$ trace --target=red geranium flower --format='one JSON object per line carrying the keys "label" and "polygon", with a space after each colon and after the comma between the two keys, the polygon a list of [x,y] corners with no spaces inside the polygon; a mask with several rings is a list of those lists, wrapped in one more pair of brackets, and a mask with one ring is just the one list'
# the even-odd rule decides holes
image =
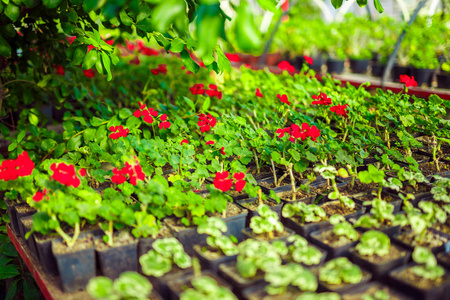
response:
{"label": "red geranium flower", "polygon": [[66,39],[69,45],[71,45],[74,41],[76,38],[76,36],[72,36],[74,37],[66,37]]}
{"label": "red geranium flower", "polygon": [[295,124],[293,124],[289,127],[283,129],[281,128],[276,130],[276,133],[279,134],[278,138],[282,138],[287,133],[290,135],[289,140],[294,143],[296,139],[301,139],[303,142],[306,138],[310,137],[315,142],[320,135],[320,131],[314,125],[310,127],[308,123],[302,123],[301,127]]}
{"label": "red geranium flower", "polygon": [[55,73],[59,75],[65,75],[65,72],[63,66],[59,65],[54,65],[55,69],[56,69]]}
{"label": "red geranium flower", "polygon": [[331,107],[330,106],[330,111],[334,112],[338,115],[342,115],[344,118],[348,118],[348,111],[347,109],[349,105],[347,104],[343,105],[338,105]]}
{"label": "red geranium flower", "polygon": [[283,103],[290,105],[291,105],[291,102],[288,101],[288,99],[287,95],[283,94],[284,95],[277,94],[277,98],[279,98],[279,100]]}
{"label": "red geranium flower", "polygon": [[[194,73],[188,70],[189,71],[186,71],[186,74],[190,75],[188,74],[192,74]],[[186,70],[186,67],[184,65],[183,67],[182,65],[181,70]]]}
{"label": "red geranium flower", "polygon": [[225,150],[224,152],[224,148],[223,146],[220,150],[220,152],[222,155],[226,155]]}
{"label": "red geranium flower", "polygon": [[245,187],[246,183],[246,181],[242,180],[237,180],[235,184],[235,189],[237,192],[241,192]]}
{"label": "red geranium flower", "polygon": [[60,164],[53,163],[50,168],[50,169],[54,172],[51,178],[59,182],[64,185],[68,186],[72,186],[76,188],[80,185],[80,179],[77,177],[76,172],[74,165],[68,165],[64,163],[58,163]]}
{"label": "red geranium flower", "polygon": [[222,92],[220,91],[218,91],[218,87],[216,85],[212,84],[210,84],[208,90],[206,90],[206,94],[210,97],[214,97],[214,96],[218,98],[219,100],[222,99]]}
{"label": "red geranium flower", "polygon": [[167,116],[168,115],[164,114],[160,116],[160,118],[162,122],[159,125],[159,127],[162,131],[162,129],[166,129],[170,128],[171,124],[169,121],[165,121],[167,120]]}
{"label": "red geranium flower", "polygon": [[79,172],[80,176],[85,177],[86,175],[86,170],[83,168],[79,170]]}
{"label": "red geranium flower", "polygon": [[405,87],[417,87],[417,83],[414,78],[414,76],[409,77],[408,75],[400,75],[399,78],[400,83],[404,83],[405,85]]}
{"label": "red geranium flower", "polygon": [[19,177],[30,176],[35,166],[34,162],[29,158],[28,154],[25,150],[23,153],[19,155],[16,159],[4,160],[0,166],[0,179],[5,181],[14,180]]}
{"label": "red geranium flower", "polygon": [[133,51],[135,49],[135,45],[128,41],[126,41],[126,46],[129,51]]}
{"label": "red geranium flower", "polygon": [[263,97],[263,94],[261,93],[259,88],[256,88],[256,93],[254,94],[258,97]]}
{"label": "red geranium flower", "polygon": [[183,145],[184,144],[188,144],[189,143],[187,139],[183,139],[180,144]]}
{"label": "red geranium flower", "polygon": [[209,113],[207,114],[209,115],[202,114],[198,115],[199,119],[198,123],[197,123],[200,128],[201,132],[207,132],[214,128],[217,122],[216,118],[214,117]]}
{"label": "red geranium flower", "polygon": [[127,179],[127,175],[129,178],[130,182],[133,186],[137,184],[137,180],[144,180],[145,178],[145,172],[144,174],[141,167],[137,162],[135,165],[131,165],[127,162],[124,167],[120,170],[116,169],[118,168],[113,169],[113,174],[115,174],[111,177],[111,181],[114,183],[119,184],[124,183]]}
{"label": "red geranium flower", "polygon": [[304,55],[304,58],[307,63],[311,65],[313,64],[313,59],[311,57]]}
{"label": "red geranium flower", "polygon": [[228,179],[229,175],[230,174],[226,171],[222,172],[217,172],[215,178],[213,182],[215,188],[216,188],[224,192],[230,190],[233,184],[233,179]]}
{"label": "red geranium flower", "polygon": [[229,53],[225,54],[229,61],[232,62],[239,62],[240,60],[239,55],[235,54],[234,54]]}
{"label": "red geranium flower", "polygon": [[205,93],[204,84],[195,84],[194,86],[190,88],[190,90],[193,96],[194,95],[203,95]]}
{"label": "red geranium flower", "polygon": [[167,72],[167,66],[165,64],[161,64],[155,69],[151,69],[151,72],[155,75],[157,75],[161,73],[166,74]]}
{"label": "red geranium flower", "polygon": [[290,64],[290,63],[286,61],[282,61],[278,64],[278,68],[282,70],[287,70],[289,72],[294,73],[295,71],[295,67]]}
{"label": "red geranium flower", "polygon": [[34,195],[32,199],[36,202],[40,202],[48,192],[47,191],[45,187],[44,189],[41,193],[41,191],[37,191],[35,195]]}
{"label": "red geranium flower", "polygon": [[94,73],[93,69],[89,69],[87,70],[83,70],[84,76],[88,78],[93,78],[95,75],[95,71]]}
{"label": "red geranium flower", "polygon": [[90,52],[92,49],[96,48],[92,45],[88,45],[87,48],[87,52]]}
{"label": "red geranium flower", "polygon": [[121,137],[127,137],[128,132],[129,134],[129,129],[127,128],[125,128],[121,125],[117,126],[112,126],[108,129],[113,132],[108,136],[112,139],[117,139]]}
{"label": "red geranium flower", "polygon": [[313,103],[311,104],[316,105],[331,105],[332,103],[331,98],[328,98],[326,94],[322,92],[317,96],[318,95],[313,95],[312,98],[316,100],[311,102]]}
{"label": "red geranium flower", "polygon": [[214,145],[215,142],[211,140],[212,141],[208,141],[207,140],[206,145]]}

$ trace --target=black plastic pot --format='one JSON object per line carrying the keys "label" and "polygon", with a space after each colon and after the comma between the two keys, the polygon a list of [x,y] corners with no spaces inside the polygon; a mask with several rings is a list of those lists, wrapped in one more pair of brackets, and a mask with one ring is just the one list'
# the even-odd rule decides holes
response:
{"label": "black plastic pot", "polygon": [[154,290],[155,290],[160,294],[163,299],[170,299],[170,291],[168,287],[168,283],[172,281],[176,280],[180,278],[185,278],[193,273],[193,268],[184,269],[180,269],[174,264],[171,271],[160,277],[156,277],[146,276],[150,281],[152,285]]}
{"label": "black plastic pot", "polygon": [[63,289],[66,292],[74,292],[80,290],[84,290],[90,279],[96,276],[96,267],[95,252],[93,240],[93,236],[89,234],[85,238],[81,238],[77,243],[77,246],[84,242],[88,247],[80,250],[75,250],[65,253],[58,252],[56,247],[58,243],[62,243],[62,239],[52,240],[52,250],[55,256],[56,261],[62,283]]}
{"label": "black plastic pot", "polygon": [[[255,216],[259,216],[259,213],[246,205],[247,204],[254,202],[258,199],[256,198],[249,198],[251,199],[240,200],[237,204],[242,208],[248,211],[244,225],[241,230],[249,226],[251,218]],[[281,215],[282,204],[277,204],[275,200],[274,200],[270,198],[264,201],[270,202],[274,205],[270,206],[271,211],[272,210],[276,212],[277,212],[278,216],[282,216]],[[243,238],[241,234],[239,235]]]}
{"label": "black plastic pot", "polygon": [[439,88],[449,89],[450,87],[450,74],[448,73],[443,73],[441,74],[437,74],[436,76],[438,87]]}
{"label": "black plastic pot", "polygon": [[403,271],[408,269],[415,265],[414,263],[410,263],[410,264],[400,267],[391,271],[388,275],[388,279],[391,285],[395,286],[402,291],[410,295],[416,299],[427,300],[446,299],[450,299],[450,275],[447,270],[441,283],[434,287],[429,289],[424,289],[419,286],[416,281],[414,282],[410,282],[406,281],[399,277],[399,274]]}
{"label": "black plastic pot", "polygon": [[14,233],[18,236],[20,236],[18,221],[15,209],[13,208],[18,204],[11,200],[5,199],[6,207],[7,205],[7,209],[8,215],[9,213],[11,227]]}
{"label": "black plastic pot", "polygon": [[295,218],[284,218],[282,215],[281,219],[282,223],[287,227],[291,228],[295,233],[300,235],[308,239],[311,232],[319,230],[330,226],[330,224],[328,221],[324,221],[316,223],[300,224],[299,220]]}
{"label": "black plastic pot", "polygon": [[360,60],[350,59],[350,67],[353,73],[359,73],[357,74],[367,73],[368,68],[370,60],[366,59],[364,60]]}
{"label": "black plastic pot", "polygon": [[340,256],[344,256],[348,257],[350,248],[354,247],[358,242],[359,241],[354,241],[344,245],[338,247],[334,247],[331,245],[326,243],[322,240],[319,238],[322,233],[333,230],[332,226],[325,228],[315,231],[310,234],[310,240],[315,244],[324,249],[328,253],[327,258],[329,260]]}
{"label": "black plastic pot", "polygon": [[35,233],[34,236],[35,241],[39,260],[41,264],[46,272],[53,275],[57,275],[58,271],[55,257],[52,251],[52,240],[56,239],[56,236],[44,236]]}
{"label": "black plastic pot", "polygon": [[385,262],[378,264],[370,261],[365,257],[360,255],[354,248],[350,250],[350,257],[353,262],[363,268],[371,272],[375,280],[376,279],[382,279],[390,271],[400,266],[404,265],[410,260],[411,253],[402,247],[391,243],[391,247],[395,247],[398,250],[404,252],[404,256],[399,257],[397,258],[389,259],[389,254],[387,255],[387,259]]}
{"label": "black plastic pot", "polygon": [[205,244],[203,245],[198,245],[194,246],[195,255],[198,257],[203,268],[208,269],[217,274],[218,273],[218,269],[220,264],[225,263],[236,260],[237,256],[238,255],[228,256],[221,254],[220,257],[213,259],[208,258],[202,250],[203,248],[207,248],[209,247]]}
{"label": "black plastic pot", "polygon": [[382,77],[385,69],[385,65],[380,64],[378,63],[374,63],[373,65],[372,63],[371,72],[372,76],[377,77]]}
{"label": "black plastic pot", "polygon": [[[283,203],[290,203],[303,202],[308,204],[312,204],[316,198],[317,194],[313,192],[307,196],[299,198],[296,198],[295,201],[291,201],[293,200],[290,198],[289,199],[284,197],[280,198]],[[292,189],[291,185],[288,185],[280,187],[273,189],[273,190],[276,194],[278,196],[282,193],[291,191]],[[297,189],[299,189],[298,186]]]}
{"label": "black plastic pot", "polygon": [[[383,189],[381,194],[381,198],[385,200],[391,204],[394,205],[394,212],[398,212],[401,210],[403,201],[397,194],[388,193],[386,189]],[[362,206],[367,210],[365,211],[370,211],[372,207],[372,205],[371,204],[363,206],[364,201],[365,202],[369,199],[364,199],[364,197],[368,197],[372,199],[377,196],[372,196],[370,192],[364,195],[359,195],[353,198],[353,199],[357,204]]]}
{"label": "black plastic pot", "polygon": [[392,80],[395,82],[399,82],[399,79],[400,75],[406,75],[410,76],[411,75],[411,71],[409,67],[405,67],[396,65],[394,65],[391,72]]}
{"label": "black plastic pot", "polygon": [[412,68],[411,73],[417,83],[417,84],[419,87],[423,84],[428,84],[426,85],[431,86],[431,81],[434,70],[432,69],[424,69]]}
{"label": "black plastic pot", "polygon": [[292,288],[288,287],[286,292],[281,295],[270,295],[264,290],[268,283],[261,283],[247,288],[242,290],[241,294],[243,299],[250,300],[293,300],[297,299],[303,292],[296,287]]}
{"label": "black plastic pot", "polygon": [[334,285],[318,280],[319,287],[318,289],[319,291],[328,292],[335,292],[340,294],[347,293],[362,286],[366,286],[369,281],[370,281],[372,277],[370,273],[365,270],[361,268],[362,274],[363,272],[363,277],[361,281],[359,283],[353,284],[343,283],[345,284]]}
{"label": "black plastic pot", "polygon": [[349,299],[359,299],[363,298],[363,295],[370,295],[374,298],[374,295],[377,291],[382,290],[389,294],[390,298],[387,299],[408,300],[413,299],[398,291],[378,282],[370,282],[370,283],[360,286],[345,293],[341,296],[344,300]]}
{"label": "black plastic pot", "polygon": [[[30,231],[31,231],[32,225],[32,215],[21,218],[20,222],[21,224],[21,228],[23,228],[23,230],[22,234],[24,238],[26,234]],[[30,251],[35,257],[39,259],[39,257],[35,240],[33,234],[31,234],[28,239],[25,239],[26,244],[30,250]]]}
{"label": "black plastic pot", "polygon": [[340,74],[342,73],[344,69],[344,65],[345,61],[338,60],[328,59],[326,63],[327,67],[327,72],[331,74],[333,73]]}
{"label": "black plastic pot", "polygon": [[[195,278],[193,274],[189,275],[172,280],[167,285],[170,292],[170,299],[175,300],[176,300],[180,299],[181,293],[184,291],[185,287],[192,287],[190,281]],[[221,278],[213,273],[206,271],[202,272],[202,276],[206,276],[211,278],[215,280],[218,284],[219,285],[231,290],[231,287]]]}
{"label": "black plastic pot", "polygon": [[[284,227],[284,234],[283,236],[272,238],[274,239],[269,240],[269,242],[278,241],[284,241],[286,242],[289,236],[294,235],[295,233],[292,229]],[[242,233],[244,237],[244,239],[251,239],[251,238],[259,240],[261,239],[255,234],[251,228],[246,228],[242,230]]]}
{"label": "black plastic pot", "polygon": [[[138,266],[137,247],[138,241],[134,240],[132,243],[128,244],[104,248],[105,249],[100,249],[97,245],[95,250],[97,257],[96,257],[101,274],[112,279],[115,279],[119,277],[121,273],[128,271],[138,271]],[[95,243],[103,243],[100,239]]]}
{"label": "black plastic pot", "polygon": [[27,203],[23,203],[21,204],[15,205],[14,208],[17,220],[18,228],[19,232],[19,236],[25,237],[24,236],[24,230],[22,222],[20,220],[25,217],[30,216],[32,216],[37,211],[35,209],[30,207]]}
{"label": "black plastic pot", "polygon": [[[310,69],[311,69],[317,72],[320,72],[323,64],[323,59],[322,55],[318,55],[314,57],[311,58],[313,59],[313,63],[312,65],[308,65]],[[294,66],[299,70],[301,70],[304,60],[305,62],[304,56],[297,56],[295,60],[295,62]]]}
{"label": "black plastic pot", "polygon": [[253,278],[243,278],[237,270],[236,266],[236,262],[231,262],[219,265],[219,275],[223,278],[231,285],[233,292],[237,295],[242,297],[242,293],[245,289],[265,282],[264,279],[264,273],[261,271],[257,272]]}

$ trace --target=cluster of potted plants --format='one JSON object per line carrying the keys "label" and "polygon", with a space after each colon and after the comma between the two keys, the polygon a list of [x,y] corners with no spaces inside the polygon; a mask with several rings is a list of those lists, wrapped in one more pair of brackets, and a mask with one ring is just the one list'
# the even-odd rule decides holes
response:
{"label": "cluster of potted plants", "polygon": [[[305,73],[292,76],[288,72],[278,75],[242,67],[213,79],[208,77],[208,70],[197,76],[183,70],[176,56],[150,56],[135,52],[140,64],[125,57],[116,66],[120,81],[156,69],[141,82],[138,77],[127,92],[131,95],[119,104],[105,95],[125,95],[113,77],[112,92],[100,79],[90,78],[92,90],[86,89],[80,98],[98,96],[98,101],[84,111],[67,109],[60,133],[47,129],[40,111],[28,109],[22,112],[16,129],[10,138],[9,157],[1,162],[0,188],[4,193],[13,231],[24,238],[30,250],[47,272],[60,275],[64,291],[71,292],[86,288],[96,298],[135,297],[137,291],[146,296],[167,298],[259,299],[276,295],[304,299],[339,299],[357,291],[357,295],[380,293],[420,295],[424,299],[448,294],[448,277],[440,262],[447,257],[445,249],[450,243],[447,218],[450,187],[449,176],[449,125],[444,118],[448,104],[434,94],[427,100],[378,90],[374,95],[362,88],[342,87],[339,82],[329,77],[320,83],[304,64]],[[426,285],[398,289],[401,285],[412,286],[421,278],[426,278]],[[378,286],[365,289],[369,280]],[[416,265],[407,265],[412,258]],[[410,77],[404,88],[411,85]]]}

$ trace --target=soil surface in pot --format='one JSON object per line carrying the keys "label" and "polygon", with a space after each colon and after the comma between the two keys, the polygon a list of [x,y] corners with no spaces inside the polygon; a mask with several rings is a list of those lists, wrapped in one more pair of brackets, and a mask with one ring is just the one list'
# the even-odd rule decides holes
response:
{"label": "soil surface in pot", "polygon": [[258,234],[254,233],[252,230],[247,233],[253,238],[259,240],[269,241],[287,236],[291,234],[291,233],[286,230],[282,231],[284,232],[279,232],[275,231],[273,232],[274,234],[272,238],[269,238],[268,235],[264,234]]}
{"label": "soil surface in pot", "polygon": [[264,279],[264,272],[260,270],[257,271],[254,277],[249,278],[245,278],[241,276],[237,269],[236,264],[237,263],[227,263],[225,264],[221,264],[219,267],[222,272],[226,274],[236,282],[242,285],[249,284],[255,281],[262,280]]}
{"label": "soil surface in pot", "polygon": [[[273,189],[277,187],[285,186],[286,185],[290,185],[290,181],[287,177],[277,186],[276,187],[274,182],[270,182],[264,181],[260,182],[259,185],[265,187],[269,189]],[[279,178],[276,179],[279,180]]]}
{"label": "soil surface in pot", "polygon": [[[260,203],[258,199],[255,200],[255,201],[247,203],[239,203],[243,206],[247,208],[252,211],[256,211]],[[267,205],[271,207],[279,205],[279,204],[274,201],[271,201],[263,200],[263,204]]]}
{"label": "soil surface in pot", "polygon": [[438,286],[442,284],[442,282],[450,280],[450,275],[446,274],[441,278],[434,280],[424,278],[416,275],[411,271],[411,267],[399,271],[395,271],[392,273],[392,277],[393,276],[400,279],[405,282],[418,288],[425,290],[431,289]]}
{"label": "soil surface in pot", "polygon": [[220,251],[208,245],[206,245],[202,247],[199,245],[194,245],[194,249],[195,249],[199,252],[201,252],[203,256],[210,260],[215,260],[220,258],[224,256],[224,254]]}
{"label": "soil surface in pot", "polygon": [[[380,290],[385,292],[390,297],[386,299],[393,300],[401,300],[405,299],[404,297],[400,297],[395,293],[391,293],[391,291],[388,287],[377,285],[373,285],[375,286],[371,286],[363,292],[357,293],[347,294],[343,295],[342,299],[345,300],[358,300],[365,299],[364,296],[367,295],[374,297],[375,293]],[[377,298],[368,298],[371,299],[379,299]]]}
{"label": "soil surface in pot", "polygon": [[330,201],[332,202],[327,202],[322,205],[321,206],[326,213],[330,216],[336,214],[343,215],[343,216],[356,212],[356,209],[354,208],[349,208],[346,206],[343,207],[340,203],[339,201]]}
{"label": "soil surface in pot", "polygon": [[450,236],[450,225],[446,223],[442,224],[440,223],[435,224],[431,225],[431,227],[445,234]]}
{"label": "soil surface in pot", "polygon": [[[124,245],[128,245],[136,242],[136,239],[127,232],[117,232],[113,234],[113,247],[119,247]],[[107,249],[112,247],[102,241],[104,240],[102,239],[96,239],[95,242],[95,249],[101,251]]]}
{"label": "soil surface in pot", "polygon": [[[306,193],[308,192],[298,189],[297,188],[296,195],[296,200],[301,200],[299,199],[305,198],[316,195],[316,193],[314,192]],[[290,191],[280,192],[282,193],[277,193],[277,196],[286,201],[292,201],[293,194],[292,190],[288,190]],[[314,199],[308,199],[308,201],[302,201],[300,202],[304,202],[307,204],[312,204],[314,201]]]}
{"label": "soil surface in pot", "polygon": [[373,183],[369,184],[367,184],[363,183],[356,179],[353,188],[351,188],[351,182],[348,184],[344,186],[340,187],[338,187],[339,192],[344,195],[346,196],[350,196],[358,194],[367,192],[377,188],[377,185]]}
{"label": "soil surface in pot", "polygon": [[297,288],[289,286],[286,291],[285,293],[278,295],[270,295],[265,291],[265,287],[262,286],[256,291],[250,294],[250,293],[246,295],[246,299],[251,300],[295,300],[303,293]]}
{"label": "soil surface in pot", "polygon": [[[316,239],[320,240],[324,243],[336,248],[339,247],[347,245],[354,242],[354,241],[351,240],[344,236],[338,236],[334,233],[332,227],[331,229],[322,231],[319,235],[315,236]],[[358,235],[360,236],[359,232]]]}
{"label": "soil surface in pot", "polygon": [[257,176],[261,178],[261,177],[265,176],[270,177],[268,176],[273,176],[273,174],[270,166],[265,165],[265,166],[260,167],[260,171],[259,174],[256,166],[254,166],[248,167],[246,173],[249,174],[253,175],[255,177]]}
{"label": "soil surface in pot", "polygon": [[418,165],[420,170],[423,174],[425,176],[433,175],[438,173],[441,172],[449,171],[450,169],[450,165],[439,161],[438,163],[439,165],[440,171],[438,171],[434,162],[429,162],[422,164]]}
{"label": "soil surface in pot", "polygon": [[71,253],[91,248],[93,244],[93,238],[92,236],[88,236],[86,237],[78,238],[74,246],[70,248],[68,247],[64,241],[56,241],[53,249],[55,254],[64,254]]}
{"label": "soil surface in pot", "polygon": [[33,208],[28,205],[20,205],[15,207],[17,211],[19,214],[23,214],[33,212],[37,210]]}
{"label": "soil surface in pot", "polygon": [[447,242],[449,242],[447,238],[440,235],[429,230],[428,229],[425,235],[425,239],[420,242],[421,243],[416,242],[414,238],[415,238],[414,234],[410,231],[403,232],[396,236],[397,239],[401,240],[405,243],[415,247],[416,246],[422,246],[430,249],[436,247],[438,247],[442,245]]}
{"label": "soil surface in pot", "polygon": [[400,258],[406,256],[408,253],[408,251],[402,250],[397,246],[393,244],[391,244],[391,246],[387,255],[383,256],[376,255],[376,254],[368,256],[366,255],[360,255],[358,251],[354,250],[356,251],[354,253],[365,260],[366,260],[374,264],[380,265]]}

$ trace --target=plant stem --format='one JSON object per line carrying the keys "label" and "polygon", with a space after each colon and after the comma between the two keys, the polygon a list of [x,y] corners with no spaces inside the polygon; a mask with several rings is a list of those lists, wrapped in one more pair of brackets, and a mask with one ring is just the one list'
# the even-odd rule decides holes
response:
{"label": "plant stem", "polygon": [[275,166],[273,159],[271,158],[272,171],[274,179],[274,183],[276,187],[277,185],[277,178]]}
{"label": "plant stem", "polygon": [[257,174],[261,173],[260,172],[260,168],[258,156],[257,157],[256,151],[257,150],[253,149],[253,154],[254,156],[257,169]]}
{"label": "plant stem", "polygon": [[108,245],[112,247],[113,245],[113,222],[114,221],[110,220],[108,226]]}
{"label": "plant stem", "polygon": [[380,184],[378,190],[377,197],[378,195],[379,200],[382,200],[381,195],[383,186]]}
{"label": "plant stem", "polygon": [[288,170],[290,175],[291,182],[292,196],[292,201],[295,201],[296,199],[296,193],[295,178],[293,174],[293,165],[291,162],[288,166]]}
{"label": "plant stem", "polygon": [[261,187],[258,191],[258,198],[259,206],[263,204],[262,196],[262,192]]}

